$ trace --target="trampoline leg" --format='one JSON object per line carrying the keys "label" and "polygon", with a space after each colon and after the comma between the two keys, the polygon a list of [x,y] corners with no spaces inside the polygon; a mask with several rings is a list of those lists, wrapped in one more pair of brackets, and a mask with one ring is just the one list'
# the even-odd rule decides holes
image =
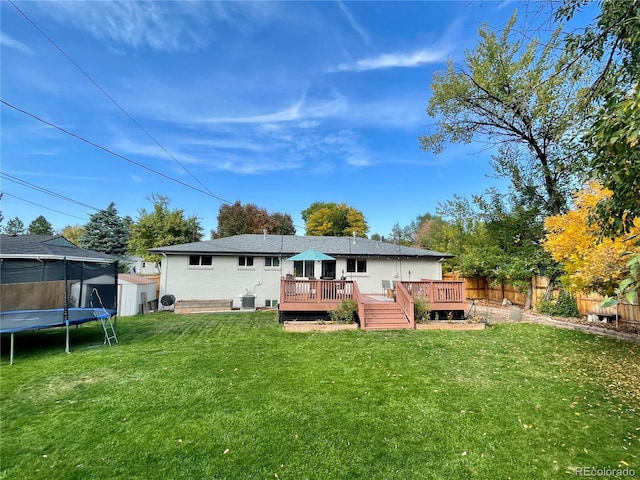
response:
{"label": "trampoline leg", "polygon": [[14,335],[15,334],[11,333],[10,340],[10,365],[14,364],[13,363],[14,351]]}
{"label": "trampoline leg", "polygon": [[69,326],[67,323],[66,330],[66,346],[65,351],[66,353],[70,353],[69,340]]}

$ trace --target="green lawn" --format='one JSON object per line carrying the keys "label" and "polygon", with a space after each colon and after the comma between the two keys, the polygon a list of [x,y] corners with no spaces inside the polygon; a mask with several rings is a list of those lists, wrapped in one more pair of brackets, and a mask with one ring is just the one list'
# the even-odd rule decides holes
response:
{"label": "green lawn", "polygon": [[2,338],[1,393],[1,479],[258,479],[522,479],[573,478],[575,467],[632,468],[640,477],[640,346],[576,332],[531,324],[501,324],[482,331],[351,331],[301,334],[284,332],[272,312],[179,316],[168,313],[119,319],[119,346],[103,347],[100,329],[95,322],[72,332],[72,354],[65,354],[62,329],[17,335],[15,365],[8,366],[8,338]]}

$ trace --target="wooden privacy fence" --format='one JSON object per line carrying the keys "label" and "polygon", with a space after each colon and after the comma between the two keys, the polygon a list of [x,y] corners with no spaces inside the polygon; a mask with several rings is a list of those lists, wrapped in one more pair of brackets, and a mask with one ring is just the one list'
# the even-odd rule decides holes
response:
{"label": "wooden privacy fence", "polygon": [[[467,300],[482,300],[494,303],[502,303],[505,298],[515,305],[524,307],[527,295],[513,286],[506,284],[493,285],[484,277],[467,278],[455,273],[443,274],[444,280],[464,280],[466,285]],[[577,293],[576,298],[578,310],[583,316],[593,313],[610,314],[615,315],[616,307],[609,307],[604,309],[600,307],[603,297],[597,294]],[[535,309],[549,288],[549,278],[542,276],[536,276],[532,278],[531,299],[531,307]],[[640,322],[640,305],[636,304],[620,303],[618,307],[618,314],[621,320],[629,322]],[[559,291],[556,287],[552,292],[553,298],[557,298]]]}
{"label": "wooden privacy fence", "polygon": [[0,285],[0,302],[2,311],[60,308],[64,307],[64,295],[65,283],[62,279],[61,281],[30,282],[28,283],[8,283]]}

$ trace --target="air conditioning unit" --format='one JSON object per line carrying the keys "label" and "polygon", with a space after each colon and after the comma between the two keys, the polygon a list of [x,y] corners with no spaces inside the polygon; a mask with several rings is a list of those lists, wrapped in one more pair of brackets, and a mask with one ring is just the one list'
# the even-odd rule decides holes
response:
{"label": "air conditioning unit", "polygon": [[255,310],[255,295],[242,295],[241,298],[241,309],[244,310]]}

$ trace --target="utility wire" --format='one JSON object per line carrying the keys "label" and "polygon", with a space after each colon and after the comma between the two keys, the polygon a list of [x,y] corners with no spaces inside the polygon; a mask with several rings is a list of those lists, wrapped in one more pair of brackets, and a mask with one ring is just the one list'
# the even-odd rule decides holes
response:
{"label": "utility wire", "polygon": [[83,206],[96,211],[99,211],[99,209],[66,196],[57,193],[40,186],[31,183],[20,179],[14,176],[1,172],[0,171],[0,176],[6,179],[27,187],[70,202],[79,205]]}
{"label": "utility wire", "polygon": [[222,202],[229,203],[229,202],[211,193],[160,172],[120,154],[87,139],[79,135],[69,131],[57,125],[45,120],[2,99],[0,99],[0,103],[40,122],[46,125],[56,129],[70,136],[112,155],[160,176],[164,178],[196,191],[217,199]]}
{"label": "utility wire", "polygon": [[5,191],[6,192],[2,192],[3,195],[6,195],[36,206],[61,214],[78,219],[85,221],[87,219],[82,217],[81,217],[64,212],[50,208],[23,198],[9,193]]}
{"label": "utility wire", "polygon": [[71,63],[101,92],[121,111],[160,148],[201,186],[207,191],[210,196],[217,199],[223,203],[232,203],[229,201],[221,198],[217,196],[196,177],[179,161],[148,131],[137,121],[112,97],[86,72],[50,37],[28,16],[11,0],[7,1],[38,31]]}

